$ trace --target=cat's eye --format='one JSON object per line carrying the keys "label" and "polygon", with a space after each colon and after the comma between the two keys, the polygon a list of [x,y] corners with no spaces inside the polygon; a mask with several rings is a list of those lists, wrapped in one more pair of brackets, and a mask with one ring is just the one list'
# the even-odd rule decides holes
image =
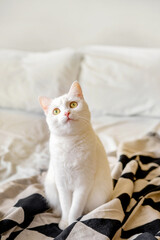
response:
{"label": "cat's eye", "polygon": [[78,105],[78,103],[74,101],[70,103],[70,108],[76,108]]}
{"label": "cat's eye", "polygon": [[58,115],[60,113],[60,109],[59,108],[55,108],[53,111],[54,116],[55,115]]}

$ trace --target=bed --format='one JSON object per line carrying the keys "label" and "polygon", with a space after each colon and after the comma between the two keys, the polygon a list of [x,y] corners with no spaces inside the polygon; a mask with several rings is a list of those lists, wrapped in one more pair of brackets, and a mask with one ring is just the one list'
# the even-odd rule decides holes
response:
{"label": "bed", "polygon": [[[0,100],[1,104],[0,115],[0,226],[1,240],[14,239],[19,240],[23,239],[46,240],[53,239],[57,240],[94,239],[102,240],[107,239],[117,240],[122,239],[135,239],[139,240],[146,239],[160,239],[160,99],[159,95],[160,83],[160,49],[121,47],[97,46],[90,46],[78,49],[68,48],[53,51],[37,53],[14,50],[0,50],[0,75],[1,79]],[[43,184],[49,161],[48,141],[49,137],[49,131],[45,119],[38,102],[38,96],[43,95],[55,97],[67,92],[71,84],[76,78],[82,86],[85,98],[89,105],[92,115],[92,125],[103,143],[107,153],[110,165],[114,187],[113,199],[86,215],[82,216],[75,222],[63,231],[58,228],[59,219],[54,216],[51,209],[47,203],[44,192]]]}
{"label": "bed", "polygon": [[[160,239],[160,92],[160,0],[113,1],[107,0],[69,0],[65,1],[47,0],[13,0],[0,0],[0,7],[0,240],[48,240],[52,239],[59,240],[94,240],[126,240],[153,240]],[[78,80],[82,87],[84,95],[91,111],[93,127],[103,143],[109,160],[114,187],[113,199],[86,215],[82,216],[70,226],[63,231],[58,228],[59,219],[55,217],[47,203],[44,192],[43,184],[49,161],[49,152],[48,148],[49,132],[44,115],[38,102],[38,95],[45,95],[52,98],[66,93],[74,80]]]}

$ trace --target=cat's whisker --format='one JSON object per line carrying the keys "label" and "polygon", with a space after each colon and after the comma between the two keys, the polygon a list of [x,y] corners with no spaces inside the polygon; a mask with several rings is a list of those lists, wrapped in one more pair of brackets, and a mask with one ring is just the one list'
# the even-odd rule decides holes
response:
{"label": "cat's whisker", "polygon": [[85,125],[90,125],[90,121],[87,121],[89,120],[83,117],[79,117],[79,119],[83,121],[83,123],[87,124]]}
{"label": "cat's whisker", "polygon": [[84,117],[80,116],[79,118],[84,120],[88,122],[91,122],[86,118],[88,117]]}

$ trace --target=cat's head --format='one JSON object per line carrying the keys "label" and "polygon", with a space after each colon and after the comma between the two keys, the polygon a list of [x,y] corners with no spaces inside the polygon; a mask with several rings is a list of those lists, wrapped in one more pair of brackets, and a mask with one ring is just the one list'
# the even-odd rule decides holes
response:
{"label": "cat's head", "polygon": [[52,99],[45,97],[39,97],[39,102],[45,113],[47,122],[50,130],[53,134],[60,135],[75,135],[80,133],[86,130],[90,125],[90,114],[87,103],[85,101],[83,96],[81,87],[77,81],[75,81],[71,86],[71,87],[68,93],[57,98],[53,99]]}

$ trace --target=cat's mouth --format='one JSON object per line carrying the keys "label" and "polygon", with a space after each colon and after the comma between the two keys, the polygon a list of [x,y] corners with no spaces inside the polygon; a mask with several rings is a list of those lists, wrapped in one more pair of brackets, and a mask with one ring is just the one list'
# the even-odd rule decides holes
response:
{"label": "cat's mouth", "polygon": [[76,118],[72,116],[70,117],[71,116],[67,116],[63,118],[63,123],[66,124],[64,123],[69,123],[77,121],[77,119]]}
{"label": "cat's mouth", "polygon": [[71,118],[67,118],[67,122],[73,119],[71,119]]}
{"label": "cat's mouth", "polygon": [[66,120],[66,122],[70,122],[75,121],[75,119],[68,117]]}
{"label": "cat's mouth", "polygon": [[66,121],[69,122],[69,121],[73,121],[74,119],[68,117]]}

